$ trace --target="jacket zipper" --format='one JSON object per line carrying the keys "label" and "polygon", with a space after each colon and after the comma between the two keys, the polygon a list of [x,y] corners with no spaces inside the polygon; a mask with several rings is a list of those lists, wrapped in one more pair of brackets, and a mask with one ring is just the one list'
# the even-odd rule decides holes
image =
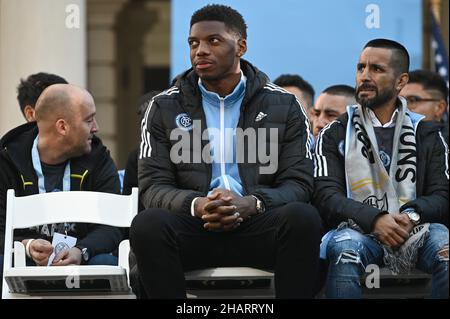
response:
{"label": "jacket zipper", "polygon": [[[34,182],[27,181],[29,182],[25,182],[23,175],[21,172],[21,171],[12,159],[7,150],[7,147],[4,147],[3,150],[4,155],[6,159],[10,162],[10,164],[14,166],[19,175],[19,177],[23,184],[23,188],[25,192],[26,190],[26,186],[32,186],[33,188]],[[35,180],[37,180],[37,176],[35,176]],[[30,183],[32,184],[29,184]]]}
{"label": "jacket zipper", "polygon": [[[238,172],[240,177],[244,192],[247,196],[249,193],[248,186],[243,174],[242,173],[242,169],[241,167],[242,163],[237,163],[238,168]],[[237,127],[238,127],[244,130],[245,126],[245,113],[241,110],[244,110],[246,106],[242,105],[241,108],[240,116]],[[245,155],[245,143],[244,145],[244,157]]]}
{"label": "jacket zipper", "polygon": [[[202,191],[206,194],[208,193],[211,180],[212,176],[212,164],[205,163],[202,159],[202,163],[205,165],[207,174],[206,175],[206,182],[204,188],[200,191]],[[207,127],[205,114],[203,110],[203,107],[200,108],[201,118],[201,123],[203,129],[203,127]],[[201,140],[202,149],[210,142],[208,137],[208,140]],[[198,105],[202,105],[202,100],[200,97],[198,104]],[[201,137],[203,133],[204,132],[202,132]]]}
{"label": "jacket zipper", "polygon": [[224,110],[225,112],[224,98],[220,98],[220,157],[221,163],[220,161],[221,169],[221,174],[223,178],[225,186],[225,188],[231,190],[229,182],[227,176],[226,178],[226,173],[225,152],[225,119]]}

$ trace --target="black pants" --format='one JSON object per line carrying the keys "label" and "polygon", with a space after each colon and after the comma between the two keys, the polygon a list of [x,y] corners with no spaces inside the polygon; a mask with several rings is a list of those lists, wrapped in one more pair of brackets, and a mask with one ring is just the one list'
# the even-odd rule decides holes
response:
{"label": "black pants", "polygon": [[147,296],[154,298],[186,298],[184,272],[186,271],[210,267],[229,266],[252,267],[275,270],[275,288],[277,298],[314,298],[319,266],[319,249],[321,234],[321,221],[317,210],[309,204],[294,202],[252,217],[231,232],[212,232],[204,229],[202,220],[186,214],[178,214],[162,209],[149,209],[139,213],[133,221],[130,231],[130,243],[136,259],[140,283]]}

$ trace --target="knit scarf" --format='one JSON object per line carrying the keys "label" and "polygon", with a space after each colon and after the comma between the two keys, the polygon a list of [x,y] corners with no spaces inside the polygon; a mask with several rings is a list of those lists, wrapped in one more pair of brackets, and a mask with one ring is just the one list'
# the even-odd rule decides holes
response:
{"label": "knit scarf", "polygon": [[[396,119],[390,169],[389,174],[382,162],[378,148],[376,136],[368,110],[360,105],[357,105],[352,116],[350,117],[347,132],[345,166],[348,197],[368,205],[390,213],[398,213],[402,205],[416,198],[416,145],[415,130],[410,117],[408,113],[405,100],[401,98]],[[420,229],[414,228],[409,238],[399,250],[394,250],[389,247],[382,245],[384,250],[384,263],[395,273],[402,273],[407,272],[414,267],[417,257],[418,248],[422,246],[425,235],[428,231],[428,225],[420,225]],[[351,228],[361,229],[355,225]]]}

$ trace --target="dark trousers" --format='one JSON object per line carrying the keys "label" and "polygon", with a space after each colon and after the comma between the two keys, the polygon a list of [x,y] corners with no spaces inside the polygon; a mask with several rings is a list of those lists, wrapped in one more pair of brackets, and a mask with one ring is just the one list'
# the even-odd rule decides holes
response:
{"label": "dark trousers", "polygon": [[201,268],[234,266],[273,269],[275,273],[275,288],[277,298],[314,298],[319,266],[319,249],[321,234],[321,221],[317,210],[309,204],[294,202],[252,217],[231,232],[217,232],[205,230],[201,219],[185,214],[176,214],[164,209],[149,209],[139,213],[133,221],[130,231],[130,239],[131,247],[135,255],[141,287],[147,296],[154,298],[186,298],[184,272]]}

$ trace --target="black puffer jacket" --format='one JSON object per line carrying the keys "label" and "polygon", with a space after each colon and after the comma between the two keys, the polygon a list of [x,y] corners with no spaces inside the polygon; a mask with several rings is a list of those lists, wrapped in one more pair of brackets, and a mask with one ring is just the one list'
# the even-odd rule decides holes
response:
{"label": "black puffer jacket", "polygon": [[[266,165],[259,163],[238,163],[239,173],[246,195],[252,194],[259,197],[268,209],[295,201],[309,202],[313,190],[312,161],[307,142],[309,130],[305,114],[294,96],[269,82],[267,76],[249,63],[241,59],[241,68],[247,79],[246,92],[242,102],[238,127],[244,130],[248,128],[278,128],[278,166],[275,174],[260,174],[259,168]],[[171,141],[169,137],[172,130],[176,128],[176,116],[185,113],[194,121],[200,119],[202,130],[207,127],[199,89],[197,76],[191,68],[180,76],[175,86],[156,97],[147,110],[142,129],[141,144],[141,156],[138,166],[140,197],[146,208],[152,207],[165,208],[174,212],[189,213],[192,200],[196,197],[205,196],[209,190],[213,166],[204,162],[198,163],[184,163],[174,164],[170,158],[171,147],[179,140]],[[246,138],[244,148],[244,154],[248,154],[249,145]],[[267,115],[261,120],[255,121],[260,112]],[[202,140],[202,149],[208,144],[209,140]],[[191,139],[195,129],[189,131]],[[190,149],[182,150],[192,152],[192,143]]]}
{"label": "black puffer jacket", "polygon": [[[16,196],[25,196],[39,193],[37,176],[33,167],[31,156],[31,148],[38,131],[36,123],[27,123],[16,128],[7,133],[0,141],[0,247],[3,253],[6,212],[6,194],[8,189],[14,189]],[[120,184],[116,167],[106,148],[98,138],[94,137],[92,141],[92,150],[89,154],[76,158],[71,159],[70,163],[71,177],[71,190],[96,191],[120,194]],[[122,236],[118,228],[101,225],[77,223],[71,225],[71,230],[68,234],[77,238],[80,245],[88,248],[91,257],[101,253],[109,253],[117,248]],[[34,228],[15,231],[14,240],[20,240],[28,238],[41,238],[51,241],[51,227],[44,225],[38,229]],[[29,214],[33,213],[32,206]]]}
{"label": "black puffer jacket", "polygon": [[[346,194],[345,163],[342,153],[348,119],[347,112],[330,125],[328,129],[324,130],[322,137],[317,142],[316,155],[319,151],[326,159],[326,174],[316,174],[321,176],[315,178],[314,202],[327,226],[334,229],[341,222],[351,219],[361,226],[365,232],[371,232],[374,220],[381,212],[380,210],[348,198]],[[400,211],[408,207],[413,207],[420,213],[422,222],[433,222],[448,225],[449,217],[448,207],[449,203],[448,176],[448,147],[443,143],[443,139],[439,132],[440,127],[436,123],[422,121],[418,124],[416,138],[417,162],[416,199],[407,203],[400,208]],[[319,162],[321,156],[316,156]]]}

